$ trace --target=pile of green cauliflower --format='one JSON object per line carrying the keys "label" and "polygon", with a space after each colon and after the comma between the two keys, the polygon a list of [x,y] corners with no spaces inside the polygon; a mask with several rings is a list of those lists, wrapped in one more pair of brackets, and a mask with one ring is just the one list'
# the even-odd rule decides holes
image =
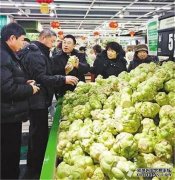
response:
{"label": "pile of green cauliflower", "polygon": [[153,63],[147,64],[142,64],[129,73],[123,72],[117,77],[111,75],[108,79],[104,79],[100,76],[97,77],[96,81],[87,83],[79,82],[74,92],[67,92],[63,99],[61,121],[59,126],[57,150],[57,157],[60,162],[56,169],[56,179],[73,180],[126,180],[145,179],[142,177],[138,177],[137,168],[170,168],[173,176],[152,177],[153,180],[175,180],[173,162],[175,150],[175,62],[169,61],[159,65]]}

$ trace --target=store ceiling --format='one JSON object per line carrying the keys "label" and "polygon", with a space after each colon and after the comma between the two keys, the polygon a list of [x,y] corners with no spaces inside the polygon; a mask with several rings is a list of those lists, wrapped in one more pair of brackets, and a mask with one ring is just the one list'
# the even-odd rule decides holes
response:
{"label": "store ceiling", "polygon": [[[50,7],[53,8],[54,17],[52,17],[48,14],[41,14],[39,7],[41,5],[34,0],[1,0],[0,3],[1,8],[0,13],[2,15],[11,15],[15,20],[20,21],[39,21],[43,27],[50,27],[50,22],[54,20],[59,20],[62,30],[67,33],[76,34],[92,34],[96,30],[103,32],[110,32],[111,30],[108,26],[109,22],[113,20],[117,21],[119,24],[119,28],[115,31],[118,33],[125,34],[132,30],[137,31],[144,30],[146,22],[151,19],[156,15],[162,15],[174,12],[175,8],[175,4],[174,0],[124,0],[61,0],[54,0],[54,2],[50,4]],[[121,14],[123,17],[121,18]]]}

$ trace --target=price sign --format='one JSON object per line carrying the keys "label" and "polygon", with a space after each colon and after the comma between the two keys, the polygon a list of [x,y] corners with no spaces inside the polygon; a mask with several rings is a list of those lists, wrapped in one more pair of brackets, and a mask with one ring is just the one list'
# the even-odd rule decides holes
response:
{"label": "price sign", "polygon": [[171,57],[175,56],[175,28],[168,28],[170,29],[166,29],[160,30],[158,32],[158,56],[171,56]]}

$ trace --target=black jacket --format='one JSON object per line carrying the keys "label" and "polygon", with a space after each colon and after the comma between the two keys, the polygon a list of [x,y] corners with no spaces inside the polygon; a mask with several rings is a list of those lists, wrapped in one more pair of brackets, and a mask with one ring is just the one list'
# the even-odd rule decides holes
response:
{"label": "black jacket", "polygon": [[92,68],[91,69],[91,73],[95,74],[96,78],[98,75],[102,75],[104,77],[102,78],[107,78],[112,75],[118,76],[122,71],[126,71],[127,70],[126,67],[126,63],[127,63],[123,56],[122,55],[118,55],[116,59],[114,60],[112,60],[108,59],[106,50],[104,50],[101,54],[97,55],[96,59],[95,60]]}
{"label": "black jacket", "polygon": [[20,57],[22,63],[28,78],[33,79],[37,82],[36,83],[40,86],[40,92],[36,94],[30,98],[30,108],[33,109],[43,109],[47,108],[51,105],[54,92],[54,88],[58,86],[62,86],[65,82],[65,77],[63,76],[58,75],[54,75],[53,76],[51,67],[52,69],[51,59],[49,58],[49,54],[50,52],[48,47],[47,47],[43,44],[37,41],[35,41],[28,46],[21,52]]}
{"label": "black jacket", "polygon": [[[78,69],[74,68],[69,74],[69,75],[76,76],[79,80],[80,81],[84,81],[85,83],[85,78],[84,74],[88,73],[90,68],[90,67],[86,60],[85,55],[84,53],[80,53],[76,50],[73,50],[71,54],[77,56],[79,60],[79,65]],[[65,73],[65,67],[69,58],[69,56],[65,53],[62,50],[61,52],[53,57],[53,74],[63,75],[67,75]],[[59,95],[63,95],[67,90],[69,90],[73,91],[75,88],[75,86],[68,85],[64,85],[59,89],[56,90]]]}
{"label": "black jacket", "polygon": [[21,67],[19,60],[9,47],[5,42],[1,42],[0,49],[1,49],[0,53],[1,61],[0,59],[1,71],[1,123],[6,123],[19,122],[27,119],[28,112],[29,108],[28,99],[29,96],[32,96],[33,92],[32,86],[31,86],[26,83],[27,79],[25,78],[24,73]]}
{"label": "black jacket", "polygon": [[144,60],[140,60],[135,54],[133,61],[131,61],[128,67],[128,72],[129,72],[133,69],[134,69],[138,66],[143,63],[148,63],[153,62],[157,63],[158,61],[159,60],[155,60],[152,56],[147,55],[149,56]]}

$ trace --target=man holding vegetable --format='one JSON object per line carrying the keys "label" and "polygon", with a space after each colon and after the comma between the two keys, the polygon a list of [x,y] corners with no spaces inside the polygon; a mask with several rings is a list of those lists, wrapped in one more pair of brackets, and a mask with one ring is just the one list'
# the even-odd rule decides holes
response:
{"label": "man holding vegetable", "polygon": [[[65,75],[69,75],[76,76],[79,80],[80,81],[85,81],[85,77],[84,74],[85,74],[90,71],[89,70],[90,67],[86,60],[85,56],[83,53],[79,53],[78,51],[74,49],[76,44],[76,40],[74,36],[70,35],[66,35],[62,43],[62,49],[61,53],[58,54],[53,57],[53,74]],[[64,85],[58,90],[56,90],[57,95],[61,96],[64,95],[67,90],[69,90],[73,91],[74,90],[76,86]]]}

